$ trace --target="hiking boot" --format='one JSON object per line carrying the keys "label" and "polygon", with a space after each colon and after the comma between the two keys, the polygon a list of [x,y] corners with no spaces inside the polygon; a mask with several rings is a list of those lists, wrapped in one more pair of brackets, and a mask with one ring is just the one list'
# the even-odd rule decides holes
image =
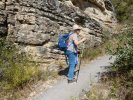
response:
{"label": "hiking boot", "polygon": [[78,81],[75,79],[71,80],[68,80],[68,83],[72,83]]}

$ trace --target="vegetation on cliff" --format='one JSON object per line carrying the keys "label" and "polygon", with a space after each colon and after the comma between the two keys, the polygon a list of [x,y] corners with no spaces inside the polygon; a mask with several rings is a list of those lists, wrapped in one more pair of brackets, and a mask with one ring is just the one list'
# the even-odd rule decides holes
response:
{"label": "vegetation on cliff", "polygon": [[129,23],[133,22],[133,0],[112,0],[113,4],[115,7],[116,12],[118,21],[121,22],[125,23]]}
{"label": "vegetation on cliff", "polygon": [[1,57],[0,62],[0,89],[1,93],[0,95],[2,98],[2,93],[5,93],[5,91],[13,90],[14,89],[24,85],[24,83],[28,83],[26,82],[32,79],[30,78],[36,77],[39,73],[39,71],[37,65],[34,63],[29,63],[28,58],[27,58],[25,53],[19,52],[19,49],[15,48],[17,47],[11,43],[10,43],[6,41],[2,38],[0,38],[0,59]]}

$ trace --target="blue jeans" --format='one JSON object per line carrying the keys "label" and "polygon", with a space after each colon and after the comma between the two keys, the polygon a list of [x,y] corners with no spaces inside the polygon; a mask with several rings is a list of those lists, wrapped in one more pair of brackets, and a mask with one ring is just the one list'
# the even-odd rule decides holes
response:
{"label": "blue jeans", "polygon": [[69,64],[68,62],[69,66],[68,76],[68,80],[73,80],[74,76],[74,72],[75,68],[78,63],[78,57],[77,53],[72,52],[70,51],[66,51],[66,54],[68,58],[68,60]]}

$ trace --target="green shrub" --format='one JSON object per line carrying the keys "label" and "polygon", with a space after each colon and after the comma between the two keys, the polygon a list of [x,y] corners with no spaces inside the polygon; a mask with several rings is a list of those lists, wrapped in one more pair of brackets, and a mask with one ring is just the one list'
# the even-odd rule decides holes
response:
{"label": "green shrub", "polygon": [[117,45],[117,48],[113,51],[112,52],[113,55],[116,55],[116,60],[114,64],[114,67],[118,69],[119,70],[124,70],[128,72],[128,71],[133,69],[132,65],[133,67],[133,61],[132,63],[133,59],[133,29],[132,29],[130,30],[129,30],[123,33],[118,37],[119,41],[116,45]]}
{"label": "green shrub", "polygon": [[39,71],[36,63],[33,63],[29,62],[27,57],[25,53],[19,52],[19,51],[16,47],[16,46],[11,43],[7,42],[2,39],[0,41],[0,71],[1,69],[0,77],[1,75],[0,80],[0,89],[3,90],[7,90],[16,88],[18,86],[23,85],[21,84],[28,82],[26,81],[32,80],[30,79],[38,75],[38,71]]}
{"label": "green shrub", "polygon": [[125,24],[125,22],[132,23],[133,19],[133,15],[132,17],[133,11],[133,0],[112,0],[113,4],[115,7],[116,12],[118,21],[120,22],[124,22]]}
{"label": "green shrub", "polygon": [[117,40],[117,42],[115,42],[116,48],[114,49],[110,49],[110,51],[109,51],[112,55],[116,56],[116,59],[114,63],[111,68],[110,73],[112,73],[113,77],[109,75],[109,81],[111,81],[112,88],[111,89],[113,88],[114,89],[113,93],[115,93],[116,97],[120,99],[121,100],[132,100],[133,96],[133,85],[132,81],[133,77],[133,28],[132,28],[128,30],[127,30],[115,37],[115,40]]}
{"label": "green shrub", "polygon": [[96,47],[94,48],[84,49],[83,54],[83,59],[92,60],[102,54],[102,49],[100,47]]}

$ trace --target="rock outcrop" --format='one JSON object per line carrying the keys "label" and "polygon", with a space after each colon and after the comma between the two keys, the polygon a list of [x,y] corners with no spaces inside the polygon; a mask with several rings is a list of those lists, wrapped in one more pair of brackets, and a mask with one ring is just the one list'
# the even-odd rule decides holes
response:
{"label": "rock outcrop", "polygon": [[5,4],[6,6],[6,2],[4,0],[0,0],[0,36],[4,36],[7,35],[7,15],[5,11],[6,7]]}
{"label": "rock outcrop", "polygon": [[116,21],[114,11],[114,9],[110,0],[0,0],[0,35],[2,36],[7,35],[8,39],[13,41],[19,45],[20,45],[21,49],[33,55],[35,60],[38,62],[45,64],[49,64],[50,65],[59,63],[59,62],[65,58],[62,56],[62,52],[59,51],[57,47],[57,42],[58,34],[62,32],[67,32],[71,31],[71,28],[74,23],[76,23],[82,26],[84,34],[85,34],[88,39],[88,43],[87,46],[89,47],[97,45],[99,45],[102,41],[103,33],[102,35],[103,28],[108,28],[106,29],[112,28]]}

